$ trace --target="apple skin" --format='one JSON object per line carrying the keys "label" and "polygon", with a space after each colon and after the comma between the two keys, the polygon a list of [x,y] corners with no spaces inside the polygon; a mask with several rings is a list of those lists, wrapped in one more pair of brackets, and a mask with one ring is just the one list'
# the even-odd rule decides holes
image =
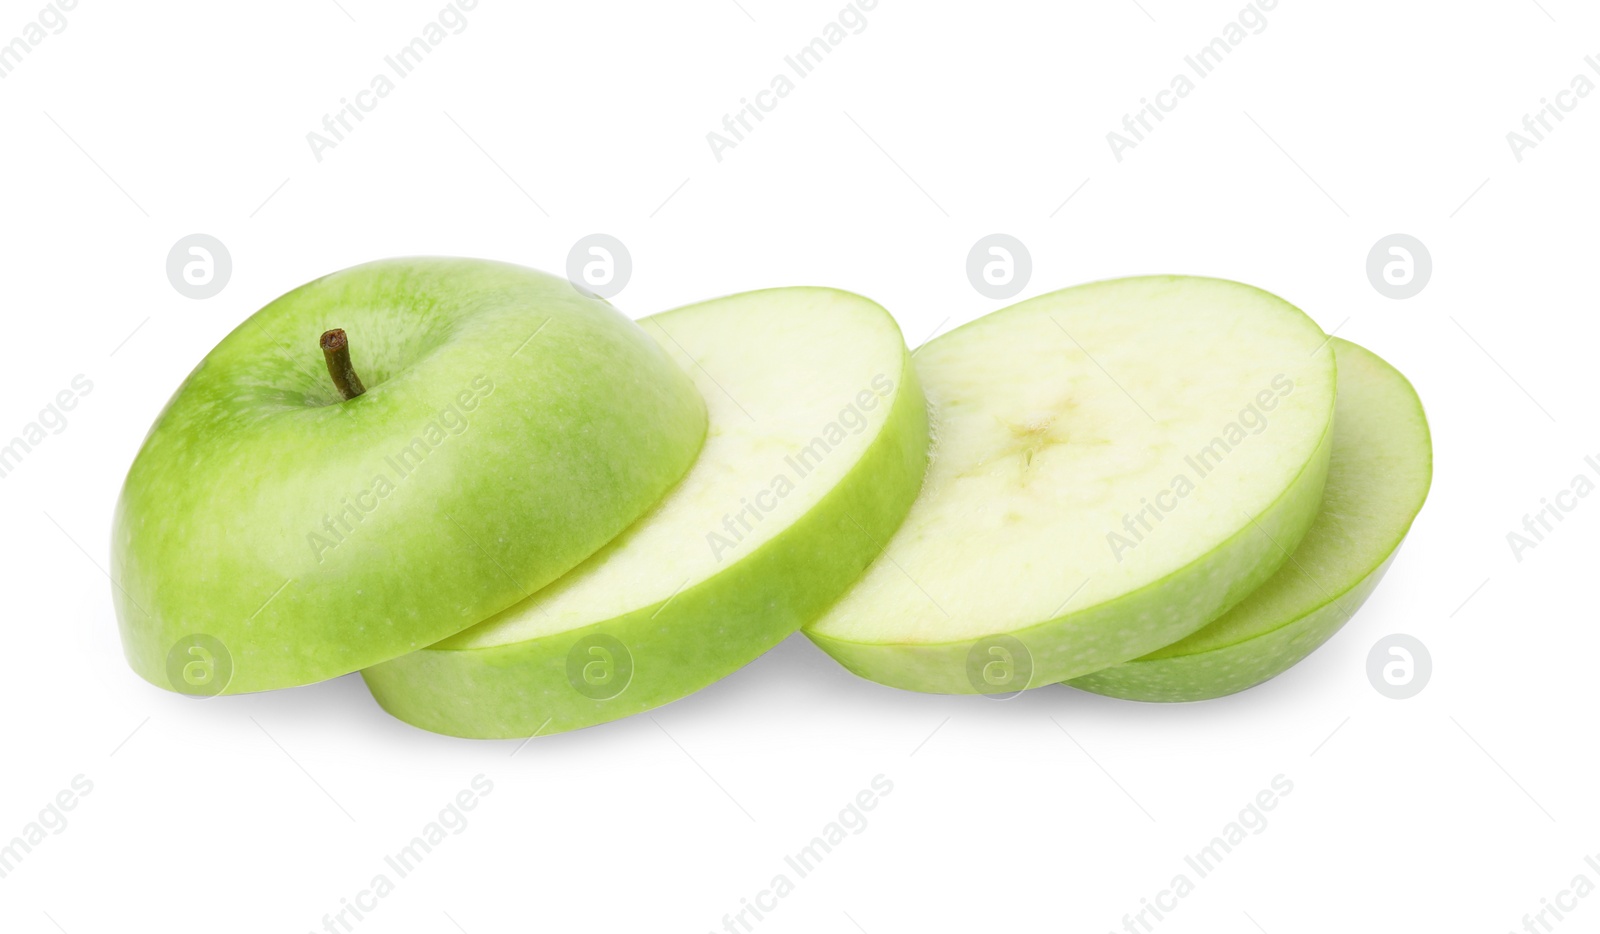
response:
{"label": "apple skin", "polygon": [[1248,642],[1215,651],[1160,657],[1154,654],[1065,683],[1079,690],[1127,700],[1173,703],[1207,700],[1241,692],[1284,673],[1329,640],[1367,600],[1389,568],[1396,550],[1378,567],[1338,597],[1336,601],[1282,626],[1251,638]]}
{"label": "apple skin", "polygon": [[1287,671],[1327,641],[1358,611],[1388,570],[1428,494],[1432,473],[1431,437],[1421,401],[1405,377],[1378,356],[1349,341],[1335,338],[1330,343],[1337,356],[1340,382],[1336,407],[1334,448],[1321,512],[1289,562],[1257,591],[1195,634],[1146,656],[1069,682],[1072,687],[1113,697],[1154,702],[1182,702],[1212,699],[1246,690]]}
{"label": "apple skin", "polygon": [[[508,264],[459,258],[408,258],[374,262],[317,279],[273,301],[224,338],[184,381],[157,419],[129,471],[113,518],[113,595],[127,659],[138,674],[159,687],[186,693],[242,693],[308,683],[342,675],[437,641],[525,597],[577,564],[646,512],[690,467],[705,436],[704,401],[679,367],[631,320],[562,279]],[[367,393],[344,402],[333,387],[318,342],[322,332],[345,329]],[[224,683],[181,682],[176,677],[194,635],[225,656]]]}
{"label": "apple skin", "polygon": [[[928,424],[926,404],[908,353],[902,343],[892,406],[871,445],[840,481],[794,523],[711,576],[663,600],[584,627],[494,646],[453,645],[472,633],[365,670],[363,675],[378,704],[401,720],[434,732],[469,738],[509,738],[551,734],[615,720],[677,700],[739,669],[822,613],[876,557],[915,499],[927,464]],[[627,677],[626,687],[613,697],[593,698],[574,688],[573,659],[611,667],[607,676]],[[885,312],[875,306],[898,342],[899,330]],[[626,672],[618,672],[617,646],[626,650]],[[783,289],[768,292],[835,292],[821,289]],[[723,391],[714,383],[705,383],[705,393]],[[652,333],[652,318],[640,322]],[[673,311],[654,317],[670,321]]]}

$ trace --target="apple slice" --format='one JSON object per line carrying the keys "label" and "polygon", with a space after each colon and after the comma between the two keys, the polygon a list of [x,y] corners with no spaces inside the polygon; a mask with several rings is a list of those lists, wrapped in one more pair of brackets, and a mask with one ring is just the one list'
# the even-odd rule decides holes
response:
{"label": "apple slice", "polygon": [[552,733],[609,721],[678,699],[735,671],[815,617],[860,575],[904,516],[923,478],[927,448],[926,407],[898,327],[881,306],[851,293],[819,288],[785,288],[731,296],[645,318],[644,327],[689,372],[706,398],[711,425],[705,447],[687,477],[657,508],[616,541],[544,591],[460,635],[363,672],[378,702],[394,716],[428,730],[466,737],[499,738]]}
{"label": "apple slice", "polygon": [[807,634],[857,675],[894,686],[939,693],[1005,693],[1077,677],[1144,654],[1198,629],[1269,578],[1309,526],[1320,502],[1330,444],[1336,368],[1322,331],[1299,310],[1273,295],[1238,283],[1192,277],[1148,277],[1097,283],[1050,294],[999,311],[925,345],[914,356],[927,395],[935,440],[925,488],[880,560]]}
{"label": "apple slice", "polygon": [[516,602],[577,565],[651,508],[686,473],[705,437],[705,406],[691,381],[634,322],[561,279],[511,265],[477,260],[412,258],[363,265],[320,278],[273,301],[224,338],[185,380],[154,424],[130,469],[115,513],[112,550],[114,597],[126,654],[135,672],[162,688],[203,695],[264,690],[329,679],[435,642]]}
{"label": "apple slice", "polygon": [[1326,641],[1354,614],[1382,578],[1427,496],[1433,471],[1430,433],[1420,400],[1405,377],[1375,354],[1347,341],[1333,339],[1339,372],[1334,439],[1321,512],[1287,563],[1259,589],[1216,620],[1186,638],[1143,657],[1069,682],[1072,686],[1100,694],[1145,701],[1194,701],[1236,693],[1286,671]]}

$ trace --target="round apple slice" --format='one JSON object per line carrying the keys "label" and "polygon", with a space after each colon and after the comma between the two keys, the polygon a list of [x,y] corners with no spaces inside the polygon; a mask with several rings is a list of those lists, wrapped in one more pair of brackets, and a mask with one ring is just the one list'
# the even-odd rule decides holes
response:
{"label": "round apple slice", "polygon": [[1148,277],[1098,283],[1049,294],[992,314],[919,348],[914,359],[928,399],[935,442],[923,492],[879,561],[806,633],[857,675],[894,686],[938,693],[1007,693],[1084,675],[1171,643],[1213,619],[1271,575],[1313,520],[1325,479],[1335,391],[1335,363],[1321,329],[1300,311],[1273,295],[1238,283],[1191,277]]}
{"label": "round apple slice", "polygon": [[318,279],[273,301],[221,341],[184,381],[153,426],[129,471],[114,518],[111,575],[125,652],[135,672],[161,687],[196,695],[257,691],[329,679],[432,643],[503,609],[571,569],[644,514],[688,470],[704,438],[705,406],[691,381],[634,322],[560,278],[505,264],[477,260],[412,258],[372,263]]}
{"label": "round apple slice", "polygon": [[881,306],[853,294],[821,288],[787,288],[736,295],[652,316],[640,323],[687,370],[705,396],[711,422],[705,447],[683,482],[645,518],[574,571],[533,597],[444,642],[364,671],[376,700],[394,716],[425,729],[464,737],[495,738],[547,734],[612,720],[678,699],[735,671],[821,613],[862,572],[906,513],[923,478],[927,449],[926,407],[899,330]]}
{"label": "round apple slice", "polygon": [[1334,438],[1321,512],[1286,564],[1256,592],[1194,634],[1136,660],[1069,682],[1072,686],[1095,693],[1144,701],[1193,701],[1223,696],[1257,685],[1287,670],[1329,639],[1361,606],[1385,573],[1426,498],[1431,483],[1432,457],[1430,434],[1420,399],[1404,376],[1373,353],[1347,341],[1333,339],[1339,373]]}

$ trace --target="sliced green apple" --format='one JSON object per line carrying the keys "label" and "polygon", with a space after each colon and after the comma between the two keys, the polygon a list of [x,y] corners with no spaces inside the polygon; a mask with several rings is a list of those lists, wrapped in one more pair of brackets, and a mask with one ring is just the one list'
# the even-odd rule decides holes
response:
{"label": "sliced green apple", "polygon": [[689,373],[706,398],[711,423],[705,447],[682,484],[628,532],[547,589],[461,634],[363,672],[379,704],[402,720],[432,731],[467,737],[498,738],[554,733],[616,719],[678,699],[735,671],[821,613],[866,568],[910,507],[925,472],[927,445],[926,407],[900,332],[883,308],[859,296],[827,289],[789,288],[737,295],[656,315],[641,323]]}
{"label": "sliced green apple", "polygon": [[[181,385],[150,431],[127,476],[114,519],[111,576],[125,651],[134,671],[161,687],[195,695],[255,691],[329,679],[440,640],[523,598],[573,568],[651,508],[687,471],[704,439],[704,403],[690,380],[637,324],[561,279],[514,266],[477,260],[413,258],[362,265],[313,281],[269,303],[220,342]],[[330,329],[342,329],[346,336],[318,347]]]}
{"label": "sliced green apple", "polygon": [[1003,693],[1070,679],[1144,654],[1193,632],[1254,589],[1274,572],[1314,519],[1325,479],[1335,394],[1335,364],[1321,329],[1299,310],[1273,295],[1238,283],[1190,277],[1148,277],[1097,283],[1046,295],[996,312],[925,345],[913,358],[930,407],[934,443],[925,488],[881,557],[843,598],[805,631],[817,644],[858,675],[897,687],[940,693]]}
{"label": "sliced green apple", "polygon": [[1334,439],[1321,511],[1292,556],[1271,579],[1222,616],[1191,635],[1143,657],[1069,682],[1074,687],[1100,694],[1146,701],[1194,701],[1235,693],[1277,676],[1310,654],[1349,620],[1382,578],[1427,496],[1433,471],[1430,433],[1420,400],[1405,377],[1375,354],[1345,340],[1332,340],[1339,372]]}

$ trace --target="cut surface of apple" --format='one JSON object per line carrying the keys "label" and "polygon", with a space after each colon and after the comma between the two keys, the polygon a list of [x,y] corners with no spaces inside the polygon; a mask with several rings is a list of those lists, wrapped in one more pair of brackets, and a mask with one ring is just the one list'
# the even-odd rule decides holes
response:
{"label": "cut surface of apple", "polygon": [[1079,689],[1122,698],[1152,701],[1194,701],[1235,693],[1277,676],[1310,654],[1346,623],[1379,583],[1428,495],[1432,471],[1431,437],[1421,402],[1405,377],[1376,355],[1348,341],[1333,339],[1339,373],[1334,440],[1321,511],[1292,556],[1268,582],[1222,616],[1186,638],[1136,660],[1068,682]]}
{"label": "cut surface of apple", "polygon": [[940,693],[1004,693],[1070,679],[1150,652],[1198,629],[1265,581],[1304,534],[1320,503],[1330,447],[1336,367],[1322,330],[1296,307],[1259,289],[1223,280],[1167,276],[1095,283],[1042,296],[986,316],[918,349],[913,358],[928,400],[934,442],[925,488],[880,558],[845,596],[806,631],[813,641],[858,675],[893,686]]}
{"label": "cut surface of apple", "polygon": [[822,288],[783,288],[730,296],[645,318],[640,323],[690,375],[706,398],[711,423],[703,451],[681,484],[625,534],[545,590],[463,633],[363,672],[378,703],[402,720],[435,732],[483,739],[542,735],[604,722],[655,707],[702,688],[754,659],[823,611],[866,568],[907,511],[923,478],[927,452],[926,407],[898,326],[880,306],[854,294]]}
{"label": "cut surface of apple", "polygon": [[408,258],[367,264],[317,279],[267,304],[221,341],[180,386],[152,427],[127,476],[114,518],[112,565],[114,599],[126,654],[135,672],[160,687],[193,694],[253,692],[333,678],[440,640],[519,600],[573,568],[644,514],[685,474],[705,438],[705,407],[692,382],[636,323],[562,279],[507,264],[467,259]]}

